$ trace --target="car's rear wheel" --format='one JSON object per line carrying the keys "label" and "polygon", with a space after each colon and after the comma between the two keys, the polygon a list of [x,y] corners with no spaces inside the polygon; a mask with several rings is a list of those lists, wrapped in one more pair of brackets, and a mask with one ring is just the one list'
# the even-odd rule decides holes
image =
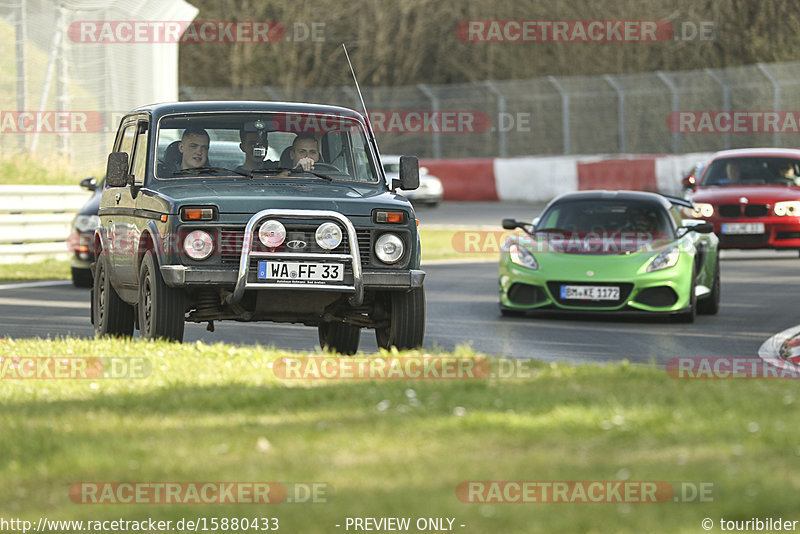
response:
{"label": "car's rear wheel", "polygon": [[406,292],[390,292],[386,294],[390,302],[386,305],[390,314],[388,326],[375,329],[378,347],[388,349],[393,346],[400,350],[418,348],[422,346],[425,328],[425,296],[423,286]]}
{"label": "car's rear wheel", "polygon": [[92,273],[90,269],[86,269],[71,267],[71,275],[73,284],[75,287],[86,288],[93,288],[93,278]]}
{"label": "car's rear wheel", "polygon": [[131,337],[134,329],[134,308],[121,299],[111,284],[108,271],[108,257],[102,253],[96,261],[92,292],[92,317],[96,335],[102,336]]}
{"label": "car's rear wheel", "polygon": [[320,346],[325,350],[336,352],[342,354],[351,355],[357,352],[360,340],[361,328],[355,325],[337,322],[325,322],[318,325],[318,330]]}
{"label": "car's rear wheel", "polygon": [[712,282],[711,293],[706,297],[698,301],[697,306],[698,313],[712,315],[717,313],[719,309],[721,294],[720,268],[719,261],[719,255],[715,258],[714,277]]}
{"label": "car's rear wheel", "polygon": [[147,251],[144,256],[140,270],[139,279],[139,295],[138,304],[140,333],[143,338],[150,339],[160,339],[179,342],[183,340],[185,321],[185,292],[181,289],[168,287],[162,277],[152,251]]}

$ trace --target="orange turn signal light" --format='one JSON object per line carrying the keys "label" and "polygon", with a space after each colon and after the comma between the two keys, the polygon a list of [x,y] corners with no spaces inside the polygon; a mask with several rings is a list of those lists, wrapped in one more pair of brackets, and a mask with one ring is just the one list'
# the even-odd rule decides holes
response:
{"label": "orange turn signal light", "polygon": [[181,216],[182,220],[187,221],[209,221],[214,219],[214,208],[183,208]]}
{"label": "orange turn signal light", "polygon": [[375,211],[375,222],[379,223],[388,224],[403,224],[405,221],[405,212],[401,211],[397,212],[391,211]]}

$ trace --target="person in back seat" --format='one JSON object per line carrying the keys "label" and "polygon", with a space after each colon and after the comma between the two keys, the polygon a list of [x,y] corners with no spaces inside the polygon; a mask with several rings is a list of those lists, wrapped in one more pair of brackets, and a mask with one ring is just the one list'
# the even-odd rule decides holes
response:
{"label": "person in back seat", "polygon": [[[245,159],[244,163],[236,168],[236,171],[245,173],[257,169],[273,169],[279,166],[278,162],[271,160],[265,160],[264,158],[255,155],[254,149],[259,139],[258,131],[247,129],[243,127],[239,130],[240,142],[239,148],[245,153]],[[263,141],[263,146],[265,153],[268,148],[268,142],[266,132]]]}

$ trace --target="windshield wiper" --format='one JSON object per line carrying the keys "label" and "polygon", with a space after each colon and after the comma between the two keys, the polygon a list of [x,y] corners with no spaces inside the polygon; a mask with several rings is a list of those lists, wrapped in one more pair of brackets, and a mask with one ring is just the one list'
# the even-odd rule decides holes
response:
{"label": "windshield wiper", "polygon": [[179,175],[200,174],[225,173],[234,173],[243,176],[248,176],[248,174],[238,171],[220,167],[201,166],[196,168],[180,169],[173,172],[173,176]]}
{"label": "windshield wiper", "polygon": [[301,168],[296,168],[292,170],[291,169],[290,174],[305,173],[318,177],[327,181],[331,183],[334,179],[326,174],[320,173],[310,170],[304,170]]}
{"label": "windshield wiper", "polygon": [[255,169],[251,172],[251,176],[257,174],[278,174],[288,171],[289,174],[310,174],[330,182],[334,180],[333,178],[327,175],[313,171],[306,171],[301,168],[297,168],[277,167],[279,168],[259,169]]}

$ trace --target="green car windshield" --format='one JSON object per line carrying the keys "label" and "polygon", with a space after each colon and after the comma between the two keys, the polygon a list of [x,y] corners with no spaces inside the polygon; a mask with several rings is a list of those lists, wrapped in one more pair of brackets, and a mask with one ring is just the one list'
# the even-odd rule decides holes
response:
{"label": "green car windshield", "polygon": [[636,201],[616,200],[609,201],[593,199],[559,203],[551,207],[541,218],[535,228],[536,239],[543,239],[547,241],[551,250],[561,252],[584,253],[623,253],[641,249],[644,246],[675,239],[675,228],[673,220],[663,206]]}
{"label": "green car windshield", "polygon": [[163,117],[158,123],[156,177],[162,179],[242,177],[276,179],[282,178],[356,182],[377,184],[380,176],[369,152],[367,138],[360,122],[348,117],[302,113],[288,113],[248,112],[244,113],[207,113],[185,114]]}

